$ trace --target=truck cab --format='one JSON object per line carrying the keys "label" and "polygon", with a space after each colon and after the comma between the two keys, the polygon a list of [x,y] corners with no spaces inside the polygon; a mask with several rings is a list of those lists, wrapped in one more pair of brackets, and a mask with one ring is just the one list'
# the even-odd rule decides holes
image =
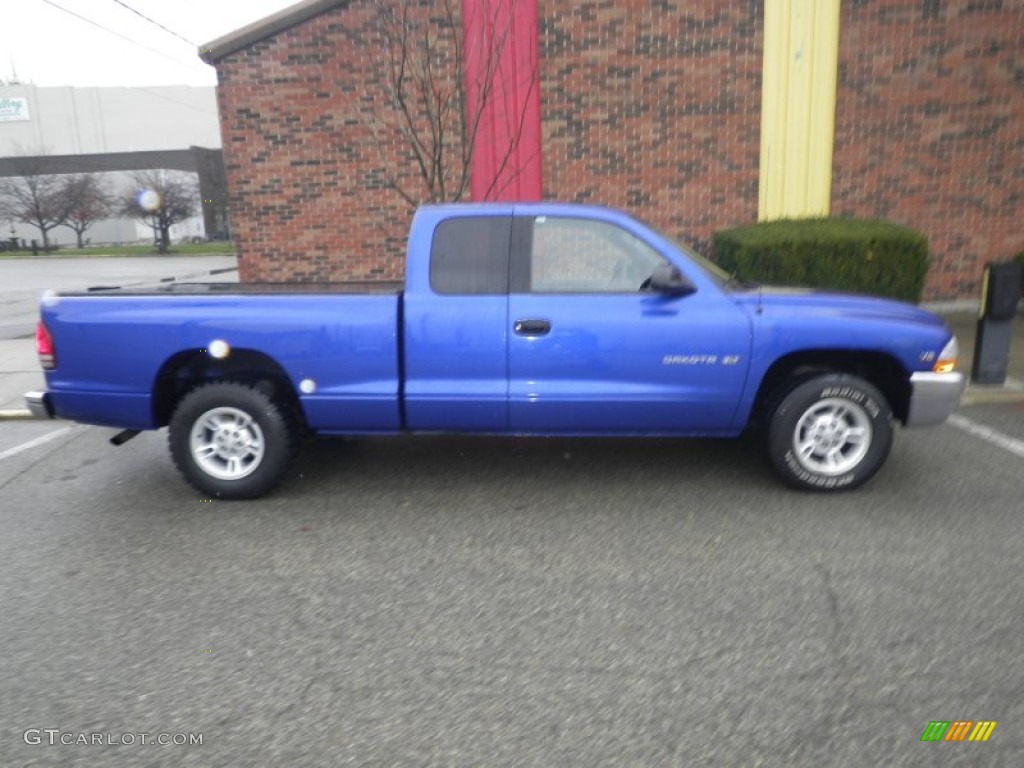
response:
{"label": "truck cab", "polygon": [[[749,365],[752,336],[751,315],[722,289],[726,280],[692,259],[678,258],[674,245],[630,217],[595,207],[540,205],[423,208],[414,219],[409,253],[431,253],[431,257],[408,260],[404,313],[406,420],[412,430],[452,429],[523,434],[734,434],[742,428],[735,420]],[[651,285],[655,272],[674,276],[676,285]]]}

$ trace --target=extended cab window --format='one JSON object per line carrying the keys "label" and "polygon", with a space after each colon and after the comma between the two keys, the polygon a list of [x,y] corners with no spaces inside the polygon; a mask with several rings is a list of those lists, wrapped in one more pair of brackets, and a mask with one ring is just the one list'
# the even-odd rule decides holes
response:
{"label": "extended cab window", "polygon": [[530,291],[536,293],[637,293],[657,266],[667,261],[651,247],[630,233],[613,224],[593,220],[561,217],[539,216],[534,219],[530,260]]}
{"label": "extended cab window", "polygon": [[455,295],[494,295],[507,293],[509,246],[512,218],[508,217],[477,216],[449,218],[443,221],[436,227],[432,242],[430,262],[430,281],[432,290],[438,294]]}

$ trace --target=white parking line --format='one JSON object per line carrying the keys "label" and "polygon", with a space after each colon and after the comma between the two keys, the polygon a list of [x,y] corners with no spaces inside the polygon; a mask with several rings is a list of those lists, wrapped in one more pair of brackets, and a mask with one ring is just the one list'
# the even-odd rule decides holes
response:
{"label": "white parking line", "polygon": [[51,441],[67,434],[74,430],[74,426],[68,426],[43,435],[39,437],[6,450],[0,453],[0,460],[6,459]]}
{"label": "white parking line", "polygon": [[949,423],[967,433],[980,438],[1019,457],[1024,459],[1024,441],[1011,437],[994,429],[957,414],[953,414],[948,418]]}

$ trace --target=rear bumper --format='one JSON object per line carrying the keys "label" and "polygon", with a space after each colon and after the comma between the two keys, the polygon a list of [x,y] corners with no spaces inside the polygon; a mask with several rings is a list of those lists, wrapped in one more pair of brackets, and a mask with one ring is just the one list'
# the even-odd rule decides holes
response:
{"label": "rear bumper", "polygon": [[917,372],[910,375],[912,389],[906,427],[925,427],[938,425],[946,421],[958,405],[967,381],[961,372],[940,373],[926,372]]}
{"label": "rear bumper", "polygon": [[25,394],[25,400],[28,409],[36,419],[50,419],[54,418],[54,412],[50,396],[48,392],[31,391]]}

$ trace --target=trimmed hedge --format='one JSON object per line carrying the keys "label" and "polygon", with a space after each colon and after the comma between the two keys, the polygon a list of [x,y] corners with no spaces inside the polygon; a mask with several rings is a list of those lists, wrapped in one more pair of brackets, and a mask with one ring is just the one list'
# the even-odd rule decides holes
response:
{"label": "trimmed hedge", "polygon": [[763,222],[722,231],[713,235],[713,260],[726,271],[735,272],[742,278],[771,284],[804,286],[879,295],[916,303],[920,299],[929,263],[927,238],[920,232],[885,221],[836,217]]}

